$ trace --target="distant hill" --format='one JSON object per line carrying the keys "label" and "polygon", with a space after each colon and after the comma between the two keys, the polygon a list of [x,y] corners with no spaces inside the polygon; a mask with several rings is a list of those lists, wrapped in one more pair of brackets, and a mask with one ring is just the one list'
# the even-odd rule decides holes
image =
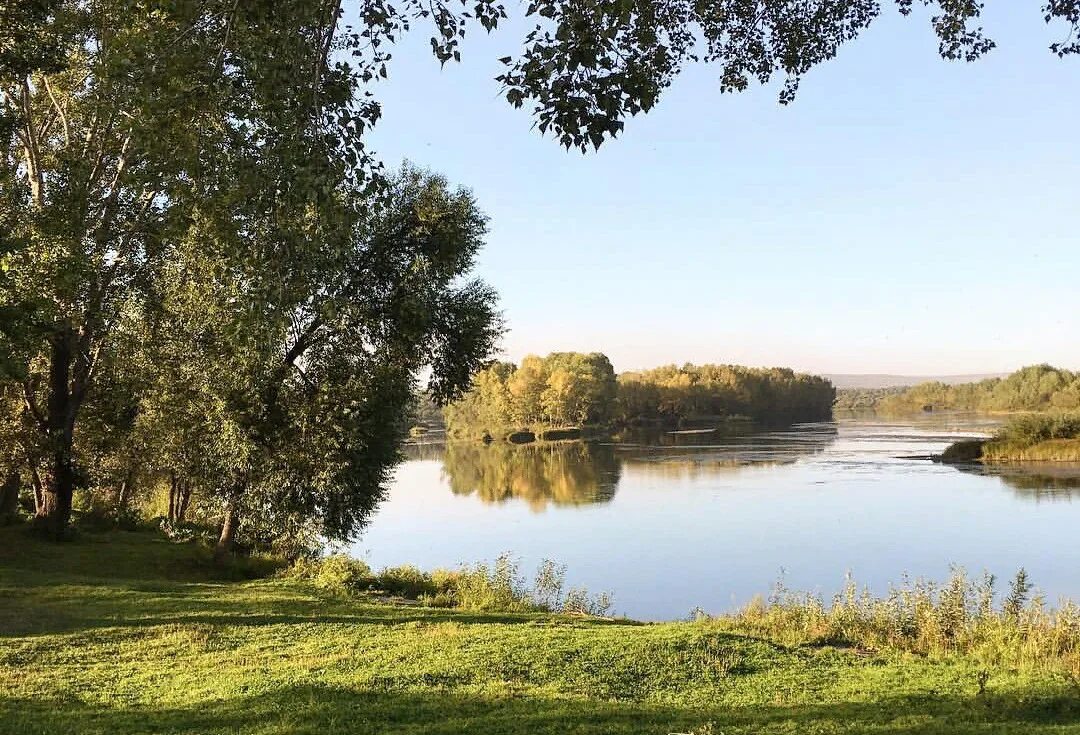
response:
{"label": "distant hill", "polygon": [[976,382],[991,378],[1005,378],[1010,373],[986,373],[982,374],[950,375],[944,376],[922,376],[879,374],[829,374],[823,375],[838,389],[868,389],[907,386],[913,386],[924,382],[935,381],[951,385]]}

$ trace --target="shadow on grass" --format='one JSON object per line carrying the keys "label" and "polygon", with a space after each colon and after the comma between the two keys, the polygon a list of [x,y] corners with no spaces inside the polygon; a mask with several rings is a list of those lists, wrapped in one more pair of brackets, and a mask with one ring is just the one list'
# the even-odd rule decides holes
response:
{"label": "shadow on grass", "polygon": [[75,701],[0,699],[0,733],[54,732],[127,734],[132,733],[210,734],[217,733],[310,733],[421,734],[478,733],[484,735],[686,733],[711,723],[714,733],[887,733],[911,735],[997,733],[1076,732],[1080,722],[1080,701],[1069,696],[1034,700],[1006,697],[968,698],[935,697],[795,706],[754,706],[716,709],[525,697],[483,697],[444,693],[375,692],[314,685],[295,687],[179,708],[133,708],[92,706]]}
{"label": "shadow on grass", "polygon": [[336,625],[400,625],[410,623],[500,624],[585,627],[642,626],[638,621],[519,613],[474,612],[373,602],[364,598],[325,597],[297,585],[270,582],[248,586],[239,592],[229,586],[186,585],[163,592],[149,591],[138,586],[127,587],[115,581],[83,582],[75,594],[64,585],[4,589],[0,583],[0,638],[67,633],[111,627],[148,627],[167,624],[222,626],[242,626],[307,625],[313,623]]}
{"label": "shadow on grass", "polygon": [[108,627],[144,627],[176,623],[217,626],[263,626],[320,623],[350,625],[395,625],[413,622],[474,624],[639,625],[636,621],[564,618],[530,614],[475,613],[378,602],[366,597],[345,597],[322,594],[300,583],[271,580],[221,580],[205,554],[191,544],[176,544],[150,532],[116,532],[99,536],[85,535],[74,541],[58,544],[42,540],[22,529],[0,529],[0,638],[77,632]]}

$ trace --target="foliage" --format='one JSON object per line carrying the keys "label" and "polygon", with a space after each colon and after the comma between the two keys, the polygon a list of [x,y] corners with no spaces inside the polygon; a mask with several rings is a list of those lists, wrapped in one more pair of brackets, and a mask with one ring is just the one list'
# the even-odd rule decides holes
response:
{"label": "foliage", "polygon": [[505,436],[518,426],[542,426],[541,435],[558,436],[545,427],[566,425],[621,426],[658,425],[675,427],[720,421],[733,417],[748,417],[765,424],[786,424],[830,419],[835,390],[827,380],[781,368],[750,368],[728,365],[666,366],[646,371],[623,373],[616,378],[607,358],[601,354],[553,353],[546,358],[526,357],[520,366],[498,362],[477,375],[471,390],[462,400],[447,407],[444,412],[449,433],[459,436]]}
{"label": "foliage", "polygon": [[452,607],[467,610],[495,612],[550,612],[605,615],[612,604],[607,594],[592,595],[583,588],[564,589],[565,567],[545,560],[538,569],[534,583],[530,586],[520,574],[518,562],[509,555],[502,555],[492,564],[463,565],[455,570],[439,569],[427,572],[408,564],[385,568],[375,575],[366,563],[341,554],[335,554],[319,559],[299,559],[282,574],[284,578],[308,582],[320,590],[347,595],[371,592],[414,600],[437,607]]}
{"label": "foliage", "polygon": [[556,352],[544,357],[526,356],[519,367],[508,363],[496,363],[475,375],[472,389],[460,400],[446,407],[444,414],[448,430],[452,434],[479,437],[485,434],[505,436],[516,427],[535,426],[601,425],[610,421],[616,393],[615,373],[608,358],[600,353]]}
{"label": "foliage", "polygon": [[976,461],[982,457],[984,446],[986,444],[985,440],[977,439],[975,440],[963,440],[952,444],[944,450],[940,458],[942,462],[951,463],[963,463]]}
{"label": "foliage", "polygon": [[[0,84],[0,102],[15,128],[0,150],[0,197],[17,245],[4,255],[3,269],[11,274],[0,296],[0,305],[23,314],[13,343],[37,453],[46,481],[40,514],[62,536],[71,510],[74,488],[89,484],[84,448],[76,446],[109,372],[132,358],[125,332],[133,316],[158,305],[157,287],[186,245],[218,255],[222,275],[240,277],[230,266],[272,274],[275,264],[267,253],[284,255],[317,228],[300,224],[344,175],[326,176],[337,156],[355,156],[357,140],[338,127],[339,116],[353,108],[348,80],[325,70],[309,73],[320,50],[315,42],[324,16],[314,7],[193,1],[148,4],[105,0],[97,3],[57,2],[43,15],[46,31],[62,42],[62,66],[6,69]],[[106,431],[125,431],[130,415],[105,410],[96,423]],[[261,301],[272,309],[274,292],[261,292]],[[300,102],[290,111],[281,105],[285,98]]]}
{"label": "foliage", "polygon": [[[253,527],[287,536],[312,530],[331,540],[347,539],[364,524],[381,498],[404,436],[422,371],[428,370],[428,390],[436,401],[455,396],[491,350],[500,331],[494,311],[494,293],[484,283],[463,280],[481,244],[486,222],[468,191],[451,189],[443,178],[407,167],[387,178],[386,203],[359,198],[337,213],[349,227],[299,264],[290,275],[288,298],[275,297],[277,308],[251,319],[251,308],[259,303],[259,291],[238,291],[236,281],[216,282],[198,292],[216,295],[208,305],[203,299],[184,300],[169,317],[184,330],[180,343],[197,369],[205,339],[219,345],[214,366],[194,370],[181,385],[196,401],[192,412],[172,419],[171,408],[184,408],[184,401],[168,403],[164,412],[170,427],[192,427],[189,416],[219,416],[227,441],[212,451],[197,453],[200,462],[213,458],[221,469],[202,474],[219,479],[205,490],[231,515],[239,517],[239,536],[251,535]],[[256,330],[256,341],[235,341],[236,330]],[[254,272],[239,283],[258,283],[260,276]]]}
{"label": "foliage", "polygon": [[[173,3],[36,2],[2,6],[0,101],[6,133],[0,137],[0,201],[4,374],[26,406],[14,423],[28,468],[42,477],[36,512],[57,536],[64,535],[78,488],[116,497],[117,514],[126,512],[135,482],[168,479],[178,497],[216,502],[225,537],[316,525],[333,538],[346,536],[365,520],[396,457],[401,417],[420,372],[429,369],[431,395],[441,402],[456,395],[489,352],[498,331],[489,287],[465,281],[486,226],[468,192],[451,192],[443,179],[411,170],[388,176],[367,156],[362,138],[379,111],[358,89],[372,77],[372,54],[332,62],[331,52],[343,50],[338,10],[318,4],[179,0]],[[186,501],[170,505],[170,516],[183,514]]]}
{"label": "foliage", "polygon": [[657,423],[680,426],[695,420],[739,416],[747,417],[764,424],[786,425],[791,423],[829,420],[836,391],[828,380],[821,377],[797,373],[785,368],[751,368],[733,365],[686,365],[679,367],[671,365],[640,372],[624,373],[619,376],[617,419],[622,425]]}
{"label": "foliage", "polygon": [[909,389],[901,386],[894,387],[874,388],[859,388],[837,389],[836,398],[833,406],[835,411],[855,411],[872,410],[878,407],[885,399],[902,394]]}
{"label": "foliage", "polygon": [[904,389],[898,393],[881,395],[874,406],[877,410],[884,413],[902,414],[928,410],[963,410],[992,412],[1041,411],[1080,409],[1080,374],[1043,364],[1023,368],[1004,378],[993,378],[973,383],[959,384],[947,384],[939,382],[928,382]]}
{"label": "foliage", "polygon": [[0,534],[0,732],[220,733],[471,732],[521,734],[681,732],[776,733],[797,731],[851,734],[874,730],[934,734],[1012,732],[1071,733],[1079,714],[1068,659],[1054,654],[1076,640],[1076,631],[1059,626],[1056,646],[1043,628],[1003,627],[997,641],[1010,647],[995,654],[989,625],[979,648],[920,656],[892,650],[854,650],[830,646],[791,647],[770,636],[788,637],[778,628],[760,626],[750,635],[725,629],[725,620],[649,625],[532,613],[498,613],[386,604],[367,598],[323,594],[306,584],[283,578],[223,583],[192,545],[171,543],[140,533],[88,537],[65,546],[48,545],[7,529]]}
{"label": "foliage", "polygon": [[[680,0],[643,1],[625,4],[582,3],[565,0],[541,0],[530,5],[525,16],[537,18],[536,28],[527,35],[522,55],[501,59],[508,69],[497,79],[504,84],[506,100],[518,108],[530,102],[540,132],[551,131],[560,144],[586,149],[622,132],[624,118],[649,111],[684,66],[697,60],[717,65],[721,92],[743,92],[753,83],[769,84],[776,76],[782,80],[780,103],[792,102],[803,76],[815,66],[836,56],[841,46],[859,36],[884,10],[882,0],[819,0],[809,3],[779,3],[762,0],[697,3]],[[983,3],[925,0],[922,4],[933,7],[932,26],[939,40],[939,55],[948,60],[975,60],[995,47],[978,24]],[[1080,51],[1076,30],[1080,22],[1080,4],[1075,0],[1053,0],[1042,4],[1045,21],[1062,20],[1069,30],[1064,41],[1049,44],[1052,53],[1063,55]],[[895,5],[904,16],[912,12],[913,0],[896,0]]]}
{"label": "foliage", "polygon": [[446,589],[439,589],[434,582],[431,574],[426,573],[412,565],[400,565],[384,569],[379,573],[377,583],[378,589],[392,595],[413,599],[434,595],[438,592],[446,592]]}
{"label": "foliage", "polygon": [[1047,415],[1023,415],[1011,418],[995,435],[994,440],[1029,445],[1051,440],[1080,438],[1080,413],[1058,413]]}
{"label": "foliage", "polygon": [[287,578],[309,581],[314,587],[324,591],[347,594],[353,594],[365,591],[371,587],[375,579],[371,569],[366,563],[343,554],[334,554],[321,559],[299,559],[286,569],[283,575]]}

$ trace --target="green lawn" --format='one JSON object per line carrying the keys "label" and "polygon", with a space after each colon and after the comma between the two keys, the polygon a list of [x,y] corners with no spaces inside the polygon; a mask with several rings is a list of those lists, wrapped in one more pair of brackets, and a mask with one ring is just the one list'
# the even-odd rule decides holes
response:
{"label": "green lawn", "polygon": [[497,615],[457,612],[322,595],[300,583],[286,580],[214,581],[202,556],[191,545],[175,545],[148,533],[115,533],[52,546],[11,529],[0,531],[0,733],[426,733],[657,733],[689,732],[736,733],[1080,733],[1080,690],[1074,678],[1048,670],[992,670],[980,694],[980,661],[963,657],[930,659],[907,654],[882,655],[829,648],[787,648],[765,640],[725,633],[714,623],[639,624],[542,615]]}

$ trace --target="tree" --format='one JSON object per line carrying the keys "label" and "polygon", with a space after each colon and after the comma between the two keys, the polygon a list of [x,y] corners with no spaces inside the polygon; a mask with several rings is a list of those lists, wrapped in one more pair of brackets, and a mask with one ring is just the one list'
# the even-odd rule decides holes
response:
{"label": "tree", "polygon": [[[222,559],[245,531],[279,538],[314,527],[323,538],[346,539],[362,526],[378,502],[398,454],[422,371],[428,373],[426,391],[439,403],[458,396],[490,353],[501,330],[494,308],[495,293],[482,282],[466,280],[486,230],[486,221],[468,191],[451,189],[443,178],[408,167],[387,177],[387,187],[377,198],[351,189],[343,178],[333,202],[324,203],[323,216],[288,254],[289,283],[273,288],[278,269],[230,257],[227,251],[207,245],[216,238],[212,225],[199,226],[160,277],[161,311],[149,333],[154,362],[177,365],[159,372],[159,386],[148,394],[147,426],[154,425],[171,462],[170,473],[211,461],[213,470],[194,473],[200,492],[219,505],[222,520],[217,556]],[[206,419],[218,425],[211,433],[202,424]]]}
{"label": "tree", "polygon": [[231,225],[234,232],[219,240],[231,247],[234,260],[257,259],[263,254],[249,243],[255,232],[246,228],[258,220],[261,248],[288,248],[292,234],[274,222],[294,223],[296,212],[326,197],[324,166],[309,164],[335,155],[355,179],[368,162],[355,131],[364,125],[363,106],[352,101],[353,80],[326,65],[326,10],[303,3],[196,1],[130,3],[119,0],[2,4],[5,35],[0,37],[0,104],[7,133],[0,141],[0,200],[5,227],[0,309],[12,367],[6,371],[21,383],[26,413],[46,457],[40,521],[62,537],[70,519],[74,489],[82,476],[76,451],[76,427],[108,357],[124,310],[153,296],[148,287],[204,203],[222,197],[222,185],[244,180],[249,215],[261,207],[263,216],[216,222],[220,234]]}

